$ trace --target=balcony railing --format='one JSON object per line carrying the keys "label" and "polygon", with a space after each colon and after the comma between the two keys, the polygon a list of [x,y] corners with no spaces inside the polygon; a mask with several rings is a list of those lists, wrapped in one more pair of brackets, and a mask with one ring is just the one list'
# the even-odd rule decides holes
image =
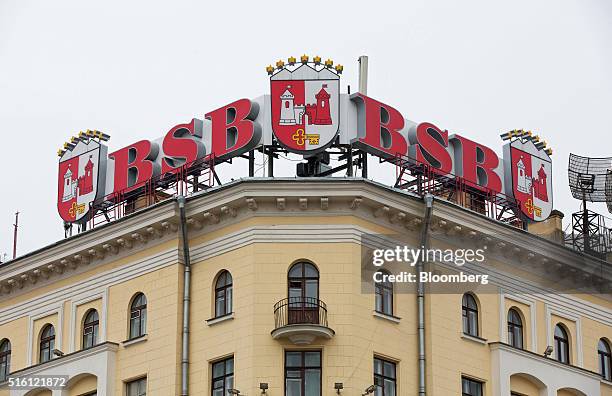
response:
{"label": "balcony railing", "polygon": [[274,305],[275,325],[275,329],[290,325],[298,325],[302,324],[311,325],[316,325],[328,327],[327,314],[327,308],[325,303],[317,298],[305,297],[289,297],[278,302]]}

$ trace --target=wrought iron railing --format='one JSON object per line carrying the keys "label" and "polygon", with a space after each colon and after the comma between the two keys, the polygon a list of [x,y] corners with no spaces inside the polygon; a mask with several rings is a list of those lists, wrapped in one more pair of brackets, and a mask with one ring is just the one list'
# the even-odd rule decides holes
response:
{"label": "wrought iron railing", "polygon": [[327,308],[325,303],[317,298],[305,297],[290,297],[277,302],[274,306],[275,328],[278,328],[290,325],[305,324],[313,324],[328,327],[327,314]]}

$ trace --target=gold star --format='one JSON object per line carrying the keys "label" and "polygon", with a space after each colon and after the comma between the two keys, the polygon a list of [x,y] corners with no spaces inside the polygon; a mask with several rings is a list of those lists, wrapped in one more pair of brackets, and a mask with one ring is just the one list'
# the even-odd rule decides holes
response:
{"label": "gold star", "polygon": [[319,65],[321,62],[321,57],[319,56],[315,56],[313,59],[314,63],[317,65]]}
{"label": "gold star", "polygon": [[333,65],[333,61],[331,59],[327,59],[325,62],[325,66],[328,67],[332,67]]}
{"label": "gold star", "polygon": [[267,73],[270,75],[273,73],[274,69],[275,68],[271,65],[268,65],[266,68]]}
{"label": "gold star", "polygon": [[276,62],[276,66],[278,69],[282,69],[284,66],[284,62],[281,60],[280,60]]}
{"label": "gold star", "polygon": [[60,158],[64,153],[65,151],[61,149],[59,149],[57,153],[57,154]]}
{"label": "gold star", "polygon": [[292,66],[296,63],[296,58],[292,56],[288,58],[288,64]]}
{"label": "gold star", "polygon": [[304,64],[308,63],[309,59],[309,56],[305,54],[303,55],[302,55],[300,59],[303,64]]}
{"label": "gold star", "polygon": [[343,66],[339,64],[337,65],[336,65],[335,69],[339,75],[340,74],[343,72]]}

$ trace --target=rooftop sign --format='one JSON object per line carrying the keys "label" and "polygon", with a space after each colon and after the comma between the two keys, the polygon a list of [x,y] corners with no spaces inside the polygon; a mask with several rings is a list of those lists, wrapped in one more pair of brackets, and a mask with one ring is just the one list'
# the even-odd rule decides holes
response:
{"label": "rooftop sign", "polygon": [[66,223],[82,223],[91,218],[96,210],[95,202],[118,201],[126,193],[143,188],[145,183],[162,183],[169,177],[188,170],[205,159],[212,163],[224,161],[263,147],[279,146],[289,152],[311,157],[334,145],[354,148],[390,161],[400,157],[429,166],[438,176],[453,175],[478,190],[514,197],[518,202],[524,217],[532,221],[545,220],[551,212],[553,203],[551,150],[529,132],[513,131],[501,136],[507,141],[502,160],[492,149],[458,134],[452,134],[428,122],[419,123],[406,119],[394,107],[360,93],[340,94],[340,77],[343,67],[317,57],[312,60],[305,55],[299,59],[289,58],[287,64],[281,61],[267,68],[270,79],[270,93],[253,99],[240,99],[205,114],[202,120],[194,118],[190,122],[173,126],[163,137],[153,140],[142,140],[109,153],[104,143],[110,137],[97,131],[82,132],[59,151],[58,212]]}

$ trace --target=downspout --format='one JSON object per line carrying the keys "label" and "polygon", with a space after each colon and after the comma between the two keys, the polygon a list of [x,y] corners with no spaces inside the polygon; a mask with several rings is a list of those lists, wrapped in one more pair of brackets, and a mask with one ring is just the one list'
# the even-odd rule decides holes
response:
{"label": "downspout", "polygon": [[[418,396],[426,396],[426,361],[425,338],[425,290],[424,283],[420,281],[420,274],[424,269],[423,254],[421,254],[416,265],[416,270],[418,278],[417,287],[418,332],[418,385],[419,387]],[[428,237],[430,226],[433,207],[433,194],[425,194],[424,201],[426,206],[425,210],[424,221],[421,231],[421,243],[420,247],[424,250],[428,249]]]}
{"label": "downspout", "polygon": [[191,268],[189,246],[187,234],[187,228],[185,210],[185,197],[181,195],[177,198],[180,220],[180,227],[182,243],[184,268],[183,310],[182,348],[181,359],[181,396],[188,396],[189,392],[188,374],[189,366],[189,332],[190,310],[190,298]]}

